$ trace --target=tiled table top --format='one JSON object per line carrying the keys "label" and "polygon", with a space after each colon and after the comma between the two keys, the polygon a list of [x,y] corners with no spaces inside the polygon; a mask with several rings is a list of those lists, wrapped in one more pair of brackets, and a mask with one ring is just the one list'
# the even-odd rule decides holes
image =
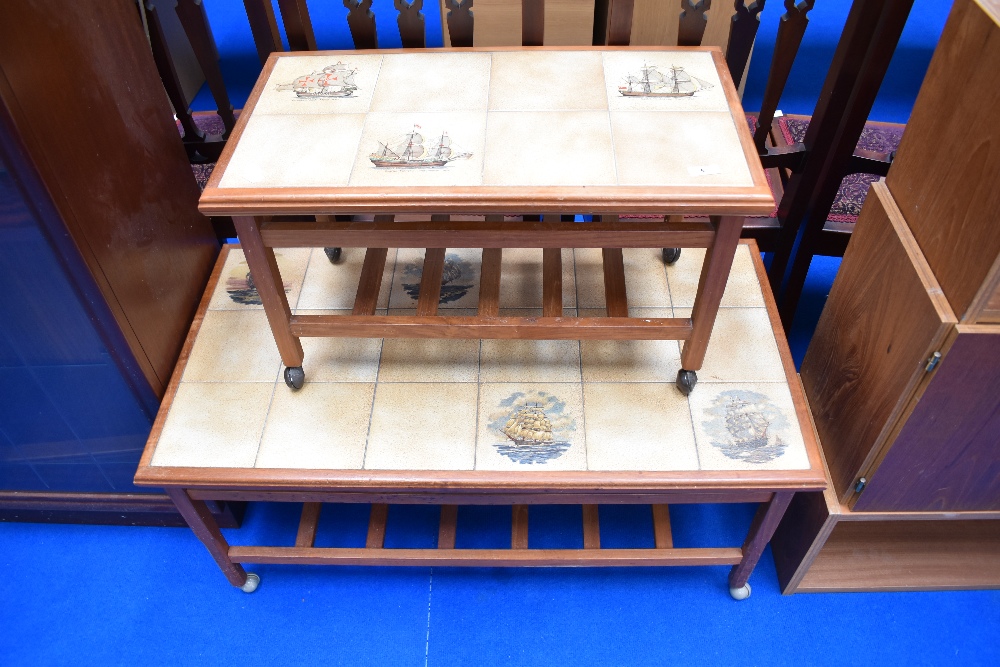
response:
{"label": "tiled table top", "polygon": [[[677,341],[581,341],[360,339],[304,338],[306,385],[294,393],[281,381],[282,366],[260,301],[247,283],[248,268],[238,247],[229,251],[172,399],[159,436],[151,440],[145,460],[152,468],[305,469],[388,471],[793,471],[819,467],[813,439],[804,436],[787,378],[794,377],[778,349],[749,245],[740,244],[698,385],[688,399],[672,385],[680,363]],[[322,249],[290,249],[277,252],[290,304],[297,313],[349,314],[364,252],[346,248],[344,263],[331,265]],[[686,248],[676,266],[664,267],[657,250],[624,250],[632,316],[689,317],[704,251]],[[563,288],[567,314],[600,315],[604,306],[601,250],[563,250]],[[541,250],[505,250],[500,313],[541,313]],[[379,300],[380,313],[407,314],[415,309],[422,250],[390,250]],[[448,250],[440,310],[472,314],[478,292],[480,251]],[[552,439],[524,448],[503,433],[525,407],[542,410]]]}
{"label": "tiled table top", "polygon": [[[332,194],[419,187],[434,192],[458,188],[509,191],[518,188],[597,188],[606,198],[620,191],[622,203],[657,196],[656,188],[673,188],[669,194],[730,191],[730,203],[740,200],[743,214],[768,213],[769,192],[728,74],[720,76],[721,55],[705,48],[665,50],[490,50],[398,52],[326,52],[275,56],[265,71],[202,198],[203,212],[234,212],[235,200],[259,213],[264,200],[279,214],[282,190],[313,190]],[[678,76],[689,95],[667,96],[669,78]],[[444,136],[447,144],[443,157],[438,147]],[[388,165],[374,158],[392,157]]]}

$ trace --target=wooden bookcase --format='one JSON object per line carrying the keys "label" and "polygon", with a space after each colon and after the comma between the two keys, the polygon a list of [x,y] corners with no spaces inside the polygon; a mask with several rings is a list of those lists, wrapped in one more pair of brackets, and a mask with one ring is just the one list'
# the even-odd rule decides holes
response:
{"label": "wooden bookcase", "polygon": [[832,487],[825,493],[799,496],[775,536],[775,557],[784,591],[865,590],[1000,587],[1000,367],[1000,231],[995,212],[1000,206],[1000,155],[995,148],[1000,142],[1000,3],[996,0],[958,0],[952,10],[887,180],[873,186],[800,372],[828,464]]}

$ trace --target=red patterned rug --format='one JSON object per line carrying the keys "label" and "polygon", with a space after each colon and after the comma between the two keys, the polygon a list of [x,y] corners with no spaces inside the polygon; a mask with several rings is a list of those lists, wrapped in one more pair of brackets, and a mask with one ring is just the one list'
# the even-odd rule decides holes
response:
{"label": "red patterned rug", "polygon": [[[830,212],[828,219],[836,222],[855,223],[859,214],[870,184],[878,180],[879,176],[868,174],[853,174],[844,178]],[[866,150],[885,153],[897,150],[905,125],[874,122],[868,122],[856,147]],[[785,141],[790,144],[801,142],[805,135],[810,118],[806,116],[785,116],[777,119],[777,127]],[[216,114],[208,112],[199,112],[194,114],[195,123],[200,129],[208,134],[220,134],[225,130],[221,120]],[[190,165],[200,188],[204,188],[214,168],[215,163]],[[751,132],[756,131],[756,119],[749,115],[747,119]],[[636,218],[653,216],[628,216]]]}

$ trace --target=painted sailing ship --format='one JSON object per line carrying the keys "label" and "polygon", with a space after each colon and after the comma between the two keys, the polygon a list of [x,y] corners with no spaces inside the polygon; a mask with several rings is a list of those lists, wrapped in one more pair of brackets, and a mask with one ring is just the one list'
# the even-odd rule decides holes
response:
{"label": "painted sailing ship", "polygon": [[770,442],[769,428],[772,422],[761,411],[759,406],[741,398],[731,398],[726,408],[725,419],[726,428],[732,437],[729,447],[733,452],[741,452],[743,460],[753,460],[758,457],[753,455],[780,453],[786,448],[779,435],[774,434],[774,443]]}
{"label": "painted sailing ship", "polygon": [[673,65],[663,73],[654,65],[643,64],[640,75],[628,75],[625,80],[627,85],[618,87],[622,96],[647,97],[691,97],[698,91],[713,88],[713,84],[688,74],[683,67]]}
{"label": "painted sailing ship", "polygon": [[446,132],[442,131],[439,137],[425,146],[424,137],[420,132],[420,126],[414,124],[414,128],[400,139],[390,142],[379,142],[380,149],[368,156],[375,167],[400,167],[404,168],[427,167],[441,167],[452,161],[470,157],[472,153],[460,151]]}
{"label": "painted sailing ship", "polygon": [[293,90],[299,99],[314,99],[350,97],[358,88],[353,78],[357,71],[339,60],[336,64],[325,67],[319,72],[314,72],[298,77],[292,83],[278,85],[277,90]]}
{"label": "painted sailing ship", "polygon": [[529,446],[551,443],[554,441],[551,422],[546,416],[542,408],[536,405],[529,405],[521,408],[511,417],[501,431],[506,436],[518,447]]}

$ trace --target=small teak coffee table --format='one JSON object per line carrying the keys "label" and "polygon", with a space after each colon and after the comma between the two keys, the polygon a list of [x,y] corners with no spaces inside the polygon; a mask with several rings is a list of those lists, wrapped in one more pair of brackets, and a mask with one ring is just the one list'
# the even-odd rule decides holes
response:
{"label": "small teak coffee table", "polygon": [[[462,49],[420,51],[328,52],[271,56],[199,202],[203,214],[232,216],[283,361],[287,386],[298,390],[305,380],[301,336],[506,339],[684,340],[677,386],[686,395],[696,384],[745,216],[771,214],[775,204],[721,51],[699,47],[662,49],[602,48]],[[326,247],[335,262],[344,246],[368,248],[352,316],[292,315],[272,249],[289,247]],[[709,248],[690,318],[629,318],[622,248],[663,247],[665,262],[675,261],[682,247]],[[498,311],[503,248],[545,248],[542,317],[502,317]],[[603,248],[606,317],[564,317],[561,296],[561,248]],[[376,301],[388,247],[426,247],[416,315],[376,315]],[[437,314],[447,248],[483,248],[483,266],[477,315],[454,317]],[[651,214],[647,221],[618,221],[622,214]],[[684,214],[708,216],[710,223],[684,222]],[[598,215],[599,222],[574,222],[577,214]],[[308,221],[282,220],[280,216],[314,216]]]}

